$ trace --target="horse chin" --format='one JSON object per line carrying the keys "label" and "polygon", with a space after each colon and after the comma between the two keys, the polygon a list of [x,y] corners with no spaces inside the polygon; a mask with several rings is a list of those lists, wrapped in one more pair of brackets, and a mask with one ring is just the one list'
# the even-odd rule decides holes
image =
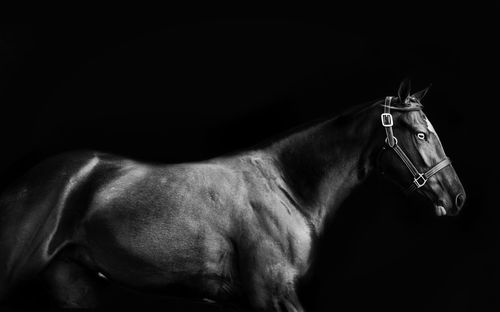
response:
{"label": "horse chin", "polygon": [[445,216],[447,215],[447,211],[444,207],[443,205],[439,204],[435,204],[434,207],[435,207],[435,211],[438,217],[439,216]]}

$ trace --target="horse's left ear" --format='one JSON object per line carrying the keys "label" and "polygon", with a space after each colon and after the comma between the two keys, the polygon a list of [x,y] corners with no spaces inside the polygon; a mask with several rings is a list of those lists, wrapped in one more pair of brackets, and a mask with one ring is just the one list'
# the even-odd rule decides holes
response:
{"label": "horse's left ear", "polygon": [[429,86],[422,90],[413,94],[412,97],[413,97],[419,101],[420,102],[425,96],[431,86],[430,84]]}
{"label": "horse's left ear", "polygon": [[403,103],[404,103],[406,99],[410,94],[411,83],[409,79],[407,78],[406,77],[401,83],[398,90],[398,96],[402,104]]}

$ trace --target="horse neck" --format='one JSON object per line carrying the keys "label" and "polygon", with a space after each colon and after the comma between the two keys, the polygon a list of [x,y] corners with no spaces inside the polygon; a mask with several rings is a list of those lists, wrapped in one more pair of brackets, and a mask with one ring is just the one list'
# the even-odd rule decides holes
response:
{"label": "horse neck", "polygon": [[277,166],[281,171],[283,179],[300,209],[309,220],[317,232],[322,231],[326,219],[334,213],[342,202],[351,192],[354,188],[364,181],[366,177],[373,169],[376,150],[382,145],[384,138],[384,132],[380,122],[380,106],[374,104],[368,108],[319,123],[280,140],[271,145],[270,149],[277,161]]}

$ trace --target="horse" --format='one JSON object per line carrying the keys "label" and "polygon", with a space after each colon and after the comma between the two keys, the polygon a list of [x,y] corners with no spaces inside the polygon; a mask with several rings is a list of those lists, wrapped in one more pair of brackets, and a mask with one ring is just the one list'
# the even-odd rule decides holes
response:
{"label": "horse", "polygon": [[217,302],[230,302],[234,299],[255,311],[304,311],[297,294],[297,284],[310,270],[317,240],[344,200],[373,173],[381,172],[407,191],[426,198],[438,216],[457,215],[466,200],[465,191],[431,123],[423,111],[422,100],[428,89],[411,94],[409,80],[400,84],[397,96],[390,96],[313,123],[248,149],[198,162],[170,164],[146,163],[96,151],[72,151],[49,158],[33,168],[5,191],[0,200],[0,300],[7,300],[16,289],[36,278],[40,279],[57,305],[63,307],[98,307],[101,279],[135,290],[166,293],[178,286],[191,294]]}

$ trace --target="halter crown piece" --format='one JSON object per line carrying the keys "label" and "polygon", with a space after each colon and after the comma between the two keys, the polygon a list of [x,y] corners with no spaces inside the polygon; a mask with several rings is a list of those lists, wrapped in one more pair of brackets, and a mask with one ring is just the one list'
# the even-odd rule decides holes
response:
{"label": "halter crown piece", "polygon": [[381,115],[381,121],[386,133],[386,143],[392,150],[393,149],[409,170],[413,176],[413,180],[407,191],[412,192],[420,188],[425,185],[429,178],[447,166],[451,165],[451,160],[447,157],[440,161],[426,172],[422,173],[418,170],[403,150],[398,144],[398,141],[393,132],[393,118],[390,112],[391,104],[393,97],[389,96],[385,98],[384,107],[384,111]]}

